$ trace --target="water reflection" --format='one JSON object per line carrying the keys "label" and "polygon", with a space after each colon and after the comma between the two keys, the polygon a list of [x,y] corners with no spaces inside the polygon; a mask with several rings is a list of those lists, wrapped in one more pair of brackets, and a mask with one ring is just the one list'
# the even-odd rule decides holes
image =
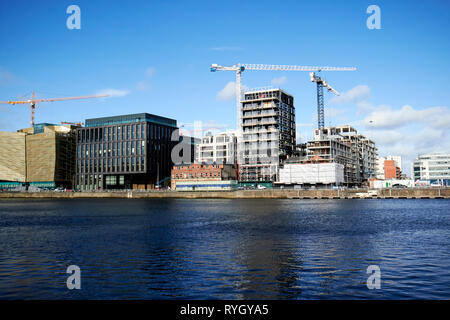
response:
{"label": "water reflection", "polygon": [[[232,299],[388,298],[449,298],[450,275],[447,270],[450,260],[446,249],[449,245],[450,221],[447,211],[448,201],[430,200],[218,200],[144,200],[89,199],[85,200],[0,201],[0,298],[80,299],[130,298],[164,299],[171,298],[203,299],[207,298]],[[366,286],[366,267],[371,264],[381,265],[383,279],[383,290],[369,291]],[[79,265],[82,271],[82,290],[66,290],[66,269],[69,264]]]}

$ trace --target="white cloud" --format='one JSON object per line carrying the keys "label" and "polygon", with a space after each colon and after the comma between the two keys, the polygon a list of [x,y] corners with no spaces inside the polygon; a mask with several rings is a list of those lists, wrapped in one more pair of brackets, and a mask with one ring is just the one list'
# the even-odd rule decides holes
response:
{"label": "white cloud", "polygon": [[332,103],[339,104],[348,103],[352,102],[355,103],[366,100],[370,95],[370,88],[366,85],[358,85],[348,91],[342,93],[338,96],[334,97],[329,101]]}
{"label": "white cloud", "polygon": [[[216,98],[219,101],[225,101],[234,100],[236,97],[236,83],[231,81],[226,84],[224,88],[217,93]],[[242,90],[248,90],[248,87],[244,85],[242,86]]]}
{"label": "white cloud", "polygon": [[278,86],[286,83],[287,81],[287,77],[285,76],[281,76],[283,77],[274,78],[272,79],[271,84],[274,86]]}
{"label": "white cloud", "polygon": [[131,92],[129,90],[125,90],[108,88],[109,89],[104,89],[96,92],[97,95],[104,95],[106,94],[110,96],[108,97],[122,97],[127,95]]}
{"label": "white cloud", "polygon": [[[393,155],[398,155],[402,156],[403,169],[405,173],[410,174],[410,164],[419,154],[431,152],[448,152],[450,148],[450,109],[447,107],[437,106],[425,108],[416,108],[410,105],[404,105],[400,108],[394,108],[388,104],[373,105],[368,99],[371,94],[370,88],[366,85],[359,85],[340,95],[329,100],[336,104],[341,104],[350,103],[357,107],[357,114],[363,117],[352,121],[347,121],[347,124],[353,125],[363,134],[375,141],[380,156]],[[326,114],[326,119],[336,114],[332,109],[327,107],[325,110]]]}
{"label": "white cloud", "polygon": [[365,127],[376,129],[390,129],[402,127],[408,125],[419,123],[427,123],[430,127],[442,128],[449,127],[450,122],[450,118],[449,114],[450,110],[446,107],[432,107],[420,110],[416,109],[409,105],[405,105],[400,109],[394,109],[390,106],[383,105],[377,108],[365,117],[364,121]]}
{"label": "white cloud", "polygon": [[235,99],[236,95],[236,87],[235,82],[228,82],[224,88],[220,91],[217,93],[216,98],[217,100],[222,101],[226,101]]}
{"label": "white cloud", "polygon": [[346,109],[339,109],[331,107],[325,107],[324,111],[325,119],[330,118],[334,118],[346,112],[348,110]]}
{"label": "white cloud", "polygon": [[441,129],[424,126],[420,131],[418,130],[414,131],[411,127],[405,127],[396,129],[392,129],[362,132],[362,134],[366,135],[375,141],[380,156],[393,155],[398,155],[402,157],[403,168],[404,173],[410,174],[410,163],[420,154],[432,152],[448,152],[450,149],[449,129]]}

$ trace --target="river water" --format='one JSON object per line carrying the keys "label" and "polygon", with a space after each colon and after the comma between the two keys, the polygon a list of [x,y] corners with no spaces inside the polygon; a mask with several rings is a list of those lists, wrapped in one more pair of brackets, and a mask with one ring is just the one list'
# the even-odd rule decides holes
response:
{"label": "river water", "polygon": [[[450,299],[450,201],[443,199],[291,200],[254,199],[250,200],[149,199],[65,199],[61,200],[0,200],[0,299],[359,299]],[[81,271],[81,290],[68,290],[66,284],[67,276],[66,269],[69,265],[78,265]],[[380,289],[369,290],[366,284],[368,265],[380,266]]]}

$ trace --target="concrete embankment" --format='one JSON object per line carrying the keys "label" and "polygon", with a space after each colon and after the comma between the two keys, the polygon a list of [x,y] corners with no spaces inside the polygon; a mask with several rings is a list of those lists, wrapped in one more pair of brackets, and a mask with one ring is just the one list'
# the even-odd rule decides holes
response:
{"label": "concrete embankment", "polygon": [[206,192],[187,192],[165,191],[142,192],[138,191],[110,192],[21,192],[4,192],[0,193],[0,198],[69,198],[67,199],[76,198],[172,198],[211,199],[215,198],[230,199],[255,199],[259,198],[278,199],[384,199],[421,199],[425,198],[436,199],[450,199],[450,188],[422,188],[418,189],[387,189],[373,190],[361,189],[339,190],[243,190],[227,192],[226,191]]}

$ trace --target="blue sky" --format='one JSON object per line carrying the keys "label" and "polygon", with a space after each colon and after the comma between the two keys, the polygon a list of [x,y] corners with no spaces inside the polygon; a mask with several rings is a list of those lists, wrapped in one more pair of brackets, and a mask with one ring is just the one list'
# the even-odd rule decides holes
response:
{"label": "blue sky", "polygon": [[[39,97],[57,97],[86,95],[101,92],[114,92],[116,96],[109,98],[39,104],[36,114],[36,122],[83,121],[87,118],[130,113],[147,112],[174,118],[180,123],[206,122],[235,128],[236,116],[233,92],[220,92],[235,78],[232,72],[210,73],[209,64],[261,63],[269,64],[357,66],[356,72],[328,72],[321,75],[343,95],[338,99],[326,93],[326,125],[352,124],[361,132],[373,138],[378,145],[380,155],[397,154],[404,156],[404,169],[409,174],[409,161],[419,153],[433,151],[450,151],[450,124],[448,75],[450,71],[449,53],[450,1],[234,1],[15,1],[0,2],[0,100],[14,100],[36,90]],[[250,88],[268,86],[273,83],[294,95],[299,136],[303,141],[309,138],[316,123],[316,106],[315,85],[310,82],[307,72],[246,71],[243,76],[243,84]],[[0,130],[12,131],[29,126],[29,107],[0,105]],[[81,10],[81,30],[70,30],[66,28],[67,6],[77,4]],[[377,4],[381,10],[381,30],[369,30],[366,26],[367,6]]]}

